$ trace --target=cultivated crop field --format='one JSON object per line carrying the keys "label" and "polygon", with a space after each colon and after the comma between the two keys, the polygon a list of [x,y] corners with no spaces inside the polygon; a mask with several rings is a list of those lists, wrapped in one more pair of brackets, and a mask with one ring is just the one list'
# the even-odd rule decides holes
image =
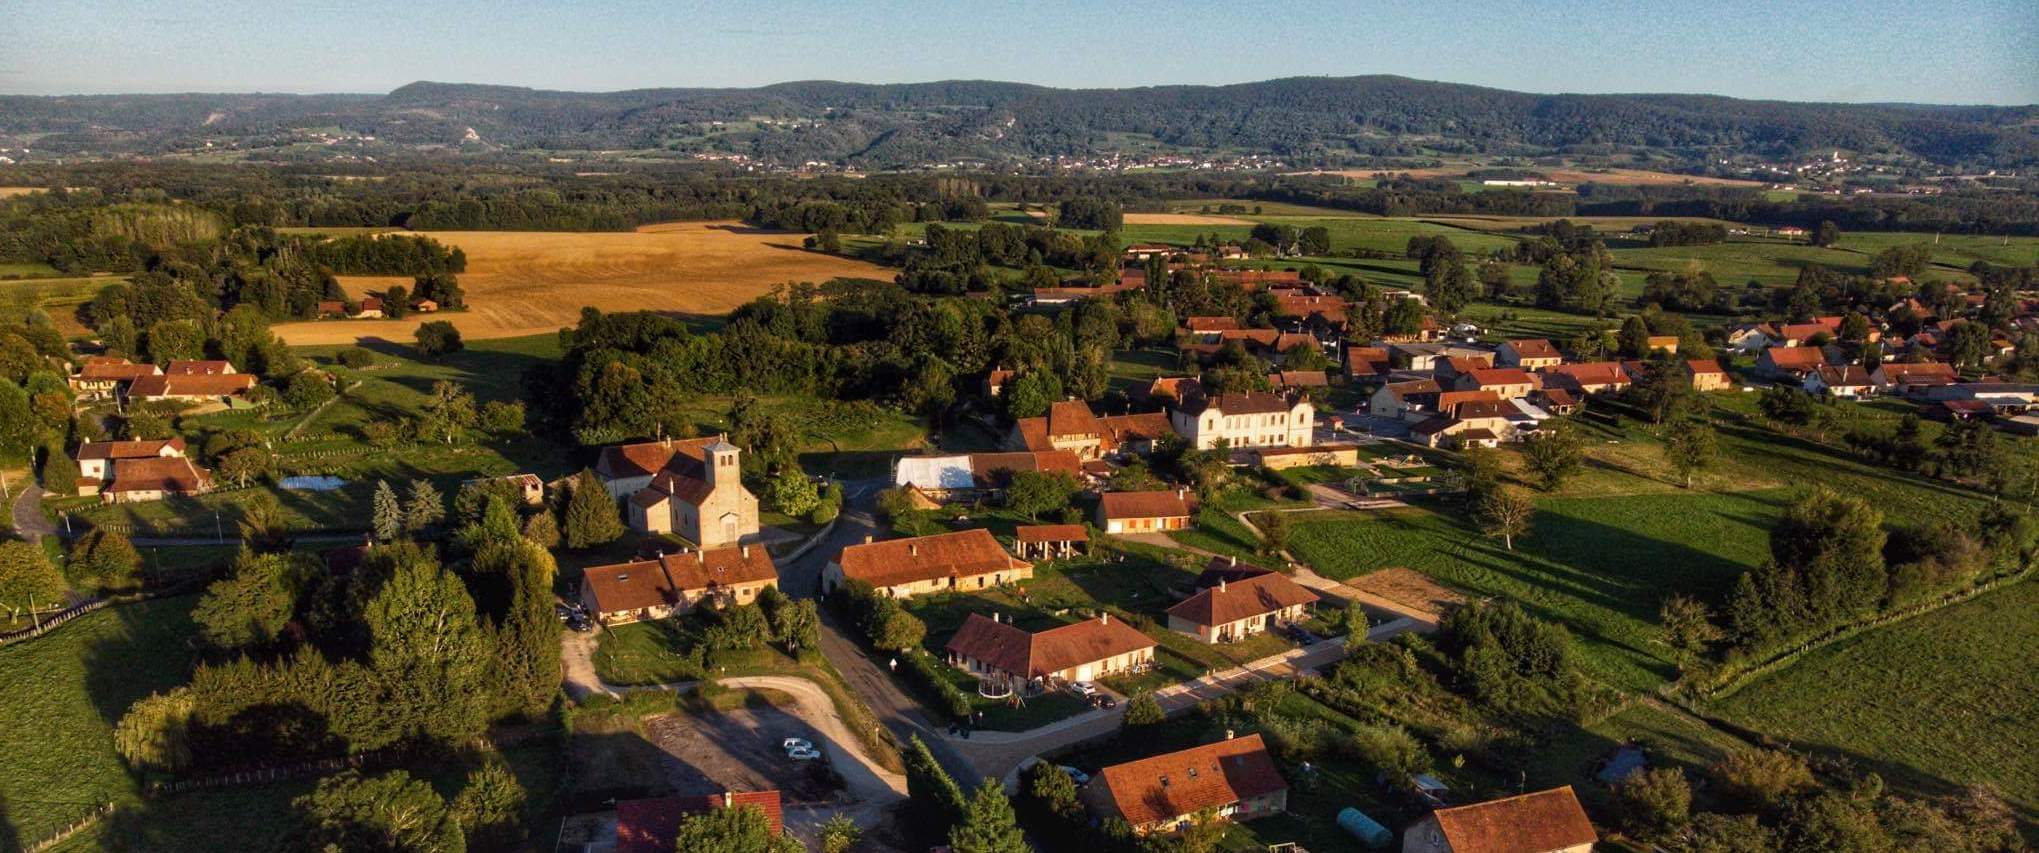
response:
{"label": "cultivated crop field", "polygon": [[[650,310],[689,315],[723,314],[783,283],[843,277],[891,278],[891,272],[870,263],[803,250],[799,234],[762,231],[731,222],[687,222],[646,226],[634,232],[430,232],[425,235],[466,252],[468,271],[459,276],[472,310],[439,314],[471,339],[513,337],[552,332],[575,323],[583,305],[616,311]],[[402,320],[322,321],[282,324],[275,331],[293,345],[352,343],[361,339],[409,341],[421,320],[413,316]],[[386,286],[390,279],[375,279],[353,285]]]}
{"label": "cultivated crop field", "polygon": [[1253,225],[1253,221],[1236,217],[1190,213],[1139,213],[1129,212],[1124,214],[1124,224],[1132,225]]}
{"label": "cultivated crop field", "polygon": [[1903,786],[1929,791],[1943,790],[1946,783],[1988,782],[1997,785],[2030,825],[2039,818],[2039,698],[2039,669],[2030,656],[2039,645],[2039,584],[2027,581],[1888,627],[1876,629],[1816,651],[1775,674],[1755,682],[1715,705],[1725,718],[1790,741],[1794,746],[1827,750],[1855,757],[1864,766]]}

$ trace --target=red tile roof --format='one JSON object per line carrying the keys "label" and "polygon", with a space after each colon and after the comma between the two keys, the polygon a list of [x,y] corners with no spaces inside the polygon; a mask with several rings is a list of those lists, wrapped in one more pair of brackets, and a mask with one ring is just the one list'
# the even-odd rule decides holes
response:
{"label": "red tile roof", "polygon": [[1826,365],[1824,354],[1820,348],[1812,347],[1789,347],[1773,346],[1766,349],[1766,356],[1772,364],[1781,369],[1796,369],[1811,370]]}
{"label": "red tile roof", "polygon": [[1629,383],[1630,379],[1617,362],[1592,362],[1588,363],[1556,365],[1543,370],[1548,375],[1562,376],[1579,386],[1622,385]]}
{"label": "red tile roof", "polygon": [[1185,490],[1154,490],[1156,491],[1108,492],[1101,495],[1101,508],[1105,519],[1116,519],[1187,517],[1195,514],[1196,498]]}
{"label": "red tile roof", "polygon": [[1268,572],[1237,582],[1207,588],[1168,609],[1169,616],[1180,617],[1200,626],[1221,625],[1300,604],[1310,604],[1320,599],[1317,595],[1282,574]]}
{"label": "red tile roof", "polygon": [[1081,524],[1058,524],[1054,525],[1023,525],[1015,528],[1015,540],[1022,542],[1047,542],[1088,541],[1088,534],[1086,526]]}
{"label": "red tile roof", "polygon": [[165,374],[173,376],[212,375],[230,374],[237,372],[229,361],[222,360],[172,360],[164,370]]}
{"label": "red tile roof", "polygon": [[1237,330],[1241,327],[1237,318],[1226,316],[1189,316],[1185,327],[1193,331],[1218,331]]}
{"label": "red tile roof", "polygon": [[737,792],[699,796],[678,796],[616,801],[617,835],[615,853],[672,853],[675,846],[679,827],[685,817],[725,806],[754,807],[763,810],[775,835],[783,830],[783,812],[779,790],[755,792]]}
{"label": "red tile roof", "polygon": [[1596,843],[1598,837],[1571,788],[1568,786],[1479,803],[1437,810],[1433,816],[1454,853],[1537,853]]}
{"label": "red tile roof", "polygon": [[1102,435],[1103,428],[1086,402],[1073,400],[1052,403],[1047,418],[1047,433],[1049,437]]}
{"label": "red tile roof", "polygon": [[606,613],[676,605],[681,593],[777,579],[777,569],[764,546],[745,545],[664,555],[657,559],[591,567],[583,571],[584,582],[593,593],[598,611]]}
{"label": "red tile roof", "polygon": [[1200,396],[1183,402],[1182,409],[1187,412],[1198,414],[1211,409],[1216,409],[1227,415],[1287,413],[1298,404],[1297,398],[1289,394],[1278,394],[1254,391],[1239,393],[1230,393],[1211,396]]}
{"label": "red tile roof", "polygon": [[1518,368],[1488,368],[1470,371],[1469,376],[1480,387],[1499,385],[1525,385],[1532,384],[1532,380],[1527,372]]}
{"label": "red tile roof", "polygon": [[1080,461],[1073,451],[1031,451],[972,453],[968,458],[973,477],[979,486],[990,487],[999,479],[998,472],[1040,472],[1063,473],[1073,476],[1080,474]]}
{"label": "red tile roof", "polygon": [[196,493],[210,488],[210,473],[194,464],[188,459],[180,456],[121,459],[115,461],[113,482],[105,491],[114,493],[158,491],[174,493]]}
{"label": "red tile roof", "polygon": [[1269,374],[1270,384],[1280,388],[1328,387],[1328,378],[1325,371],[1317,370],[1315,371],[1279,371]]}
{"label": "red tile roof", "polygon": [[945,646],[945,650],[957,655],[977,660],[996,669],[1028,678],[1042,677],[1117,656],[1155,647],[1155,641],[1123,621],[1104,616],[1032,633],[972,612]]}
{"label": "red tile roof", "polygon": [[162,456],[165,448],[175,451],[175,455],[183,455],[186,445],[180,437],[166,440],[150,440],[85,442],[80,445],[75,455],[77,460],[100,459],[119,460]]}
{"label": "red tile roof", "polygon": [[1217,808],[1284,790],[1287,786],[1259,734],[1252,734],[1103,768],[1093,783],[1103,785],[1109,801],[1127,823],[1139,826],[1191,814],[1206,807]]}
{"label": "red tile roof", "polygon": [[1717,360],[1709,359],[1701,359],[1699,360],[1689,360],[1685,362],[1688,372],[1694,375],[1726,374]]}
{"label": "red tile roof", "polygon": [[957,532],[855,545],[844,548],[836,560],[847,578],[864,581],[877,586],[887,586],[952,577],[966,577],[1029,568],[1031,564],[1011,557],[986,529],[975,528]]}
{"label": "red tile roof", "polygon": [[1562,357],[1554,345],[1546,339],[1519,339],[1504,342],[1514,350],[1519,358],[1548,359]]}
{"label": "red tile roof", "polygon": [[172,397],[217,397],[241,394],[256,385],[256,377],[251,374],[236,373],[208,375],[150,375],[137,378],[129,386],[129,396],[145,398]]}
{"label": "red tile roof", "polygon": [[161,371],[155,364],[130,364],[123,359],[118,361],[89,363],[83,367],[77,377],[80,381],[129,381],[145,376],[160,375]]}

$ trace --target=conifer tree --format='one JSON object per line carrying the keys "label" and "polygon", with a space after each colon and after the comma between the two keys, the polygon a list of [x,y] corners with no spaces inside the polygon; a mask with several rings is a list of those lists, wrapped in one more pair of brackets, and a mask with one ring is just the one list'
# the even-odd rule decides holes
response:
{"label": "conifer tree", "polygon": [[623,531],[616,505],[592,471],[584,469],[576,479],[564,513],[563,537],[567,546],[576,550],[590,548],[613,541],[621,536]]}

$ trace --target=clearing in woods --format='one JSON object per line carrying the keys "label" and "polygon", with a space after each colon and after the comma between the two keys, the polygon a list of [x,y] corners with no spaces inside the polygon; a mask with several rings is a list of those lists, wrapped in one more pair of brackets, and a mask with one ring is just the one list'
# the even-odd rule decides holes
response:
{"label": "clearing in woods", "polygon": [[[873,264],[802,249],[802,234],[758,230],[735,222],[685,222],[645,226],[633,232],[418,232],[465,252],[469,265],[459,277],[471,309],[424,318],[450,320],[468,340],[550,333],[575,324],[583,305],[612,311],[648,310],[701,315],[726,313],[783,283],[847,277],[890,279],[892,272]],[[292,345],[344,344],[363,339],[410,341],[421,319],[415,316],[399,320],[331,320],[278,324],[274,331]],[[407,281],[402,277],[343,277],[351,296]]]}

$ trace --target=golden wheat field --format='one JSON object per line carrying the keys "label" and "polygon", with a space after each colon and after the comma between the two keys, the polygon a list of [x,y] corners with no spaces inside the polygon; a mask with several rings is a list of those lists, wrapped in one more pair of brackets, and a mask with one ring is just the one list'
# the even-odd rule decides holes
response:
{"label": "golden wheat field", "polygon": [[5,198],[45,191],[47,189],[43,187],[9,186],[0,186],[0,198]]}
{"label": "golden wheat field", "polygon": [[[801,234],[762,231],[734,222],[687,222],[646,226],[633,232],[420,232],[466,253],[468,270],[458,277],[471,308],[426,318],[449,320],[469,339],[512,337],[551,332],[575,324],[583,305],[610,311],[649,310],[688,314],[723,314],[783,283],[844,277],[891,278],[893,272],[874,264],[803,250]],[[327,320],[281,324],[274,329],[287,343],[302,345],[352,343],[362,339],[409,341],[421,319],[411,316],[401,320]],[[342,277],[341,284],[355,297],[407,279],[382,277]]]}
{"label": "golden wheat field", "polygon": [[1123,215],[1125,224],[1130,225],[1255,225],[1254,221],[1234,217],[1185,213],[1142,213],[1128,212]]}

